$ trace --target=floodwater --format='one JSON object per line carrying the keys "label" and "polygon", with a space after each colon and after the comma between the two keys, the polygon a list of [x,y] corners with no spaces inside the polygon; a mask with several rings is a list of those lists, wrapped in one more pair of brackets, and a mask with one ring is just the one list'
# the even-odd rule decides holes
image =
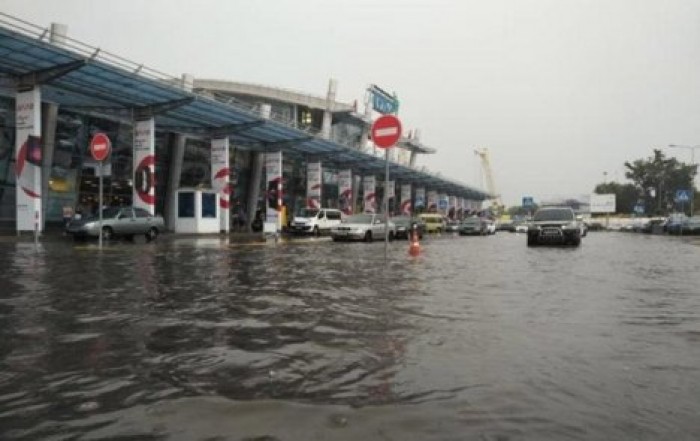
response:
{"label": "floodwater", "polygon": [[0,440],[455,440],[700,439],[700,244],[691,239],[618,233],[590,233],[580,248],[527,248],[524,235],[500,233],[492,237],[446,237],[424,240],[419,258],[408,257],[406,242],[391,242],[385,265],[383,243],[337,244],[322,238],[272,245],[236,245],[213,239],[162,238],[157,244],[114,243],[100,252],[92,244],[0,242]]}

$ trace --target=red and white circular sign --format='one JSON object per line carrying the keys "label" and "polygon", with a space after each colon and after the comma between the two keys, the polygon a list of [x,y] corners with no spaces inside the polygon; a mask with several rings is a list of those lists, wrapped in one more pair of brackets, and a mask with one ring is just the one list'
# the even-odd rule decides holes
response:
{"label": "red and white circular sign", "polygon": [[372,140],[377,147],[384,148],[392,148],[401,137],[402,128],[400,120],[395,115],[383,115],[374,122],[371,129]]}
{"label": "red and white circular sign", "polygon": [[90,144],[90,149],[92,157],[97,161],[104,161],[109,155],[111,151],[111,142],[107,135],[103,133],[97,132],[92,138]]}

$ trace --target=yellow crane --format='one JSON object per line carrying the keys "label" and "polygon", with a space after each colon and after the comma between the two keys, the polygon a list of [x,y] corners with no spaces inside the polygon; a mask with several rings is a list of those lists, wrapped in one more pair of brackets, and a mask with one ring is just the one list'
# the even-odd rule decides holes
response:
{"label": "yellow crane", "polygon": [[501,213],[503,206],[500,196],[497,192],[492,171],[489,152],[487,148],[478,148],[474,150],[474,154],[480,157],[483,174],[483,181],[485,181],[486,187],[486,191],[492,196],[491,203],[492,210],[497,214]]}

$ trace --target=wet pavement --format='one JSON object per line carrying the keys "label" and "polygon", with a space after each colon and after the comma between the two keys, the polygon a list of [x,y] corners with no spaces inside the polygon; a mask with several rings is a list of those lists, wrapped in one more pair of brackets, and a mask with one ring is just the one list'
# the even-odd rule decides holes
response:
{"label": "wet pavement", "polygon": [[492,237],[446,237],[424,240],[420,258],[409,258],[407,242],[391,242],[385,266],[383,243],[336,244],[324,238],[277,244],[229,244],[218,239],[168,238],[155,244],[115,242],[99,252],[94,244],[2,242],[0,253],[0,439],[29,440],[424,440],[700,439],[700,244],[692,239],[612,233],[590,233],[580,248],[526,247],[523,235],[500,233]]}

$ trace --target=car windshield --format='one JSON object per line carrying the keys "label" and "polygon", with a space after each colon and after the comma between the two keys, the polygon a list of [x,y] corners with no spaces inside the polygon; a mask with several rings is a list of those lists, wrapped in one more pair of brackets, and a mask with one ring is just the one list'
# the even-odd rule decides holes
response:
{"label": "car windshield", "polygon": [[573,211],[569,209],[544,209],[537,212],[534,217],[534,221],[572,221],[574,217]]}
{"label": "car windshield", "polygon": [[344,223],[367,224],[371,223],[373,218],[373,216],[369,214],[358,214],[360,215],[355,215],[347,217],[343,222]]}
{"label": "car windshield", "polygon": [[301,217],[305,217],[309,218],[314,217],[318,214],[319,210],[318,209],[308,208],[302,208],[299,212],[298,216]]}
{"label": "car windshield", "polygon": [[481,222],[482,221],[478,218],[467,218],[469,219],[464,219],[462,222],[462,224],[471,225],[480,224]]}
{"label": "car windshield", "polygon": [[412,221],[412,219],[408,216],[397,216],[392,218],[391,217],[391,221],[398,226],[403,226],[410,225]]}

